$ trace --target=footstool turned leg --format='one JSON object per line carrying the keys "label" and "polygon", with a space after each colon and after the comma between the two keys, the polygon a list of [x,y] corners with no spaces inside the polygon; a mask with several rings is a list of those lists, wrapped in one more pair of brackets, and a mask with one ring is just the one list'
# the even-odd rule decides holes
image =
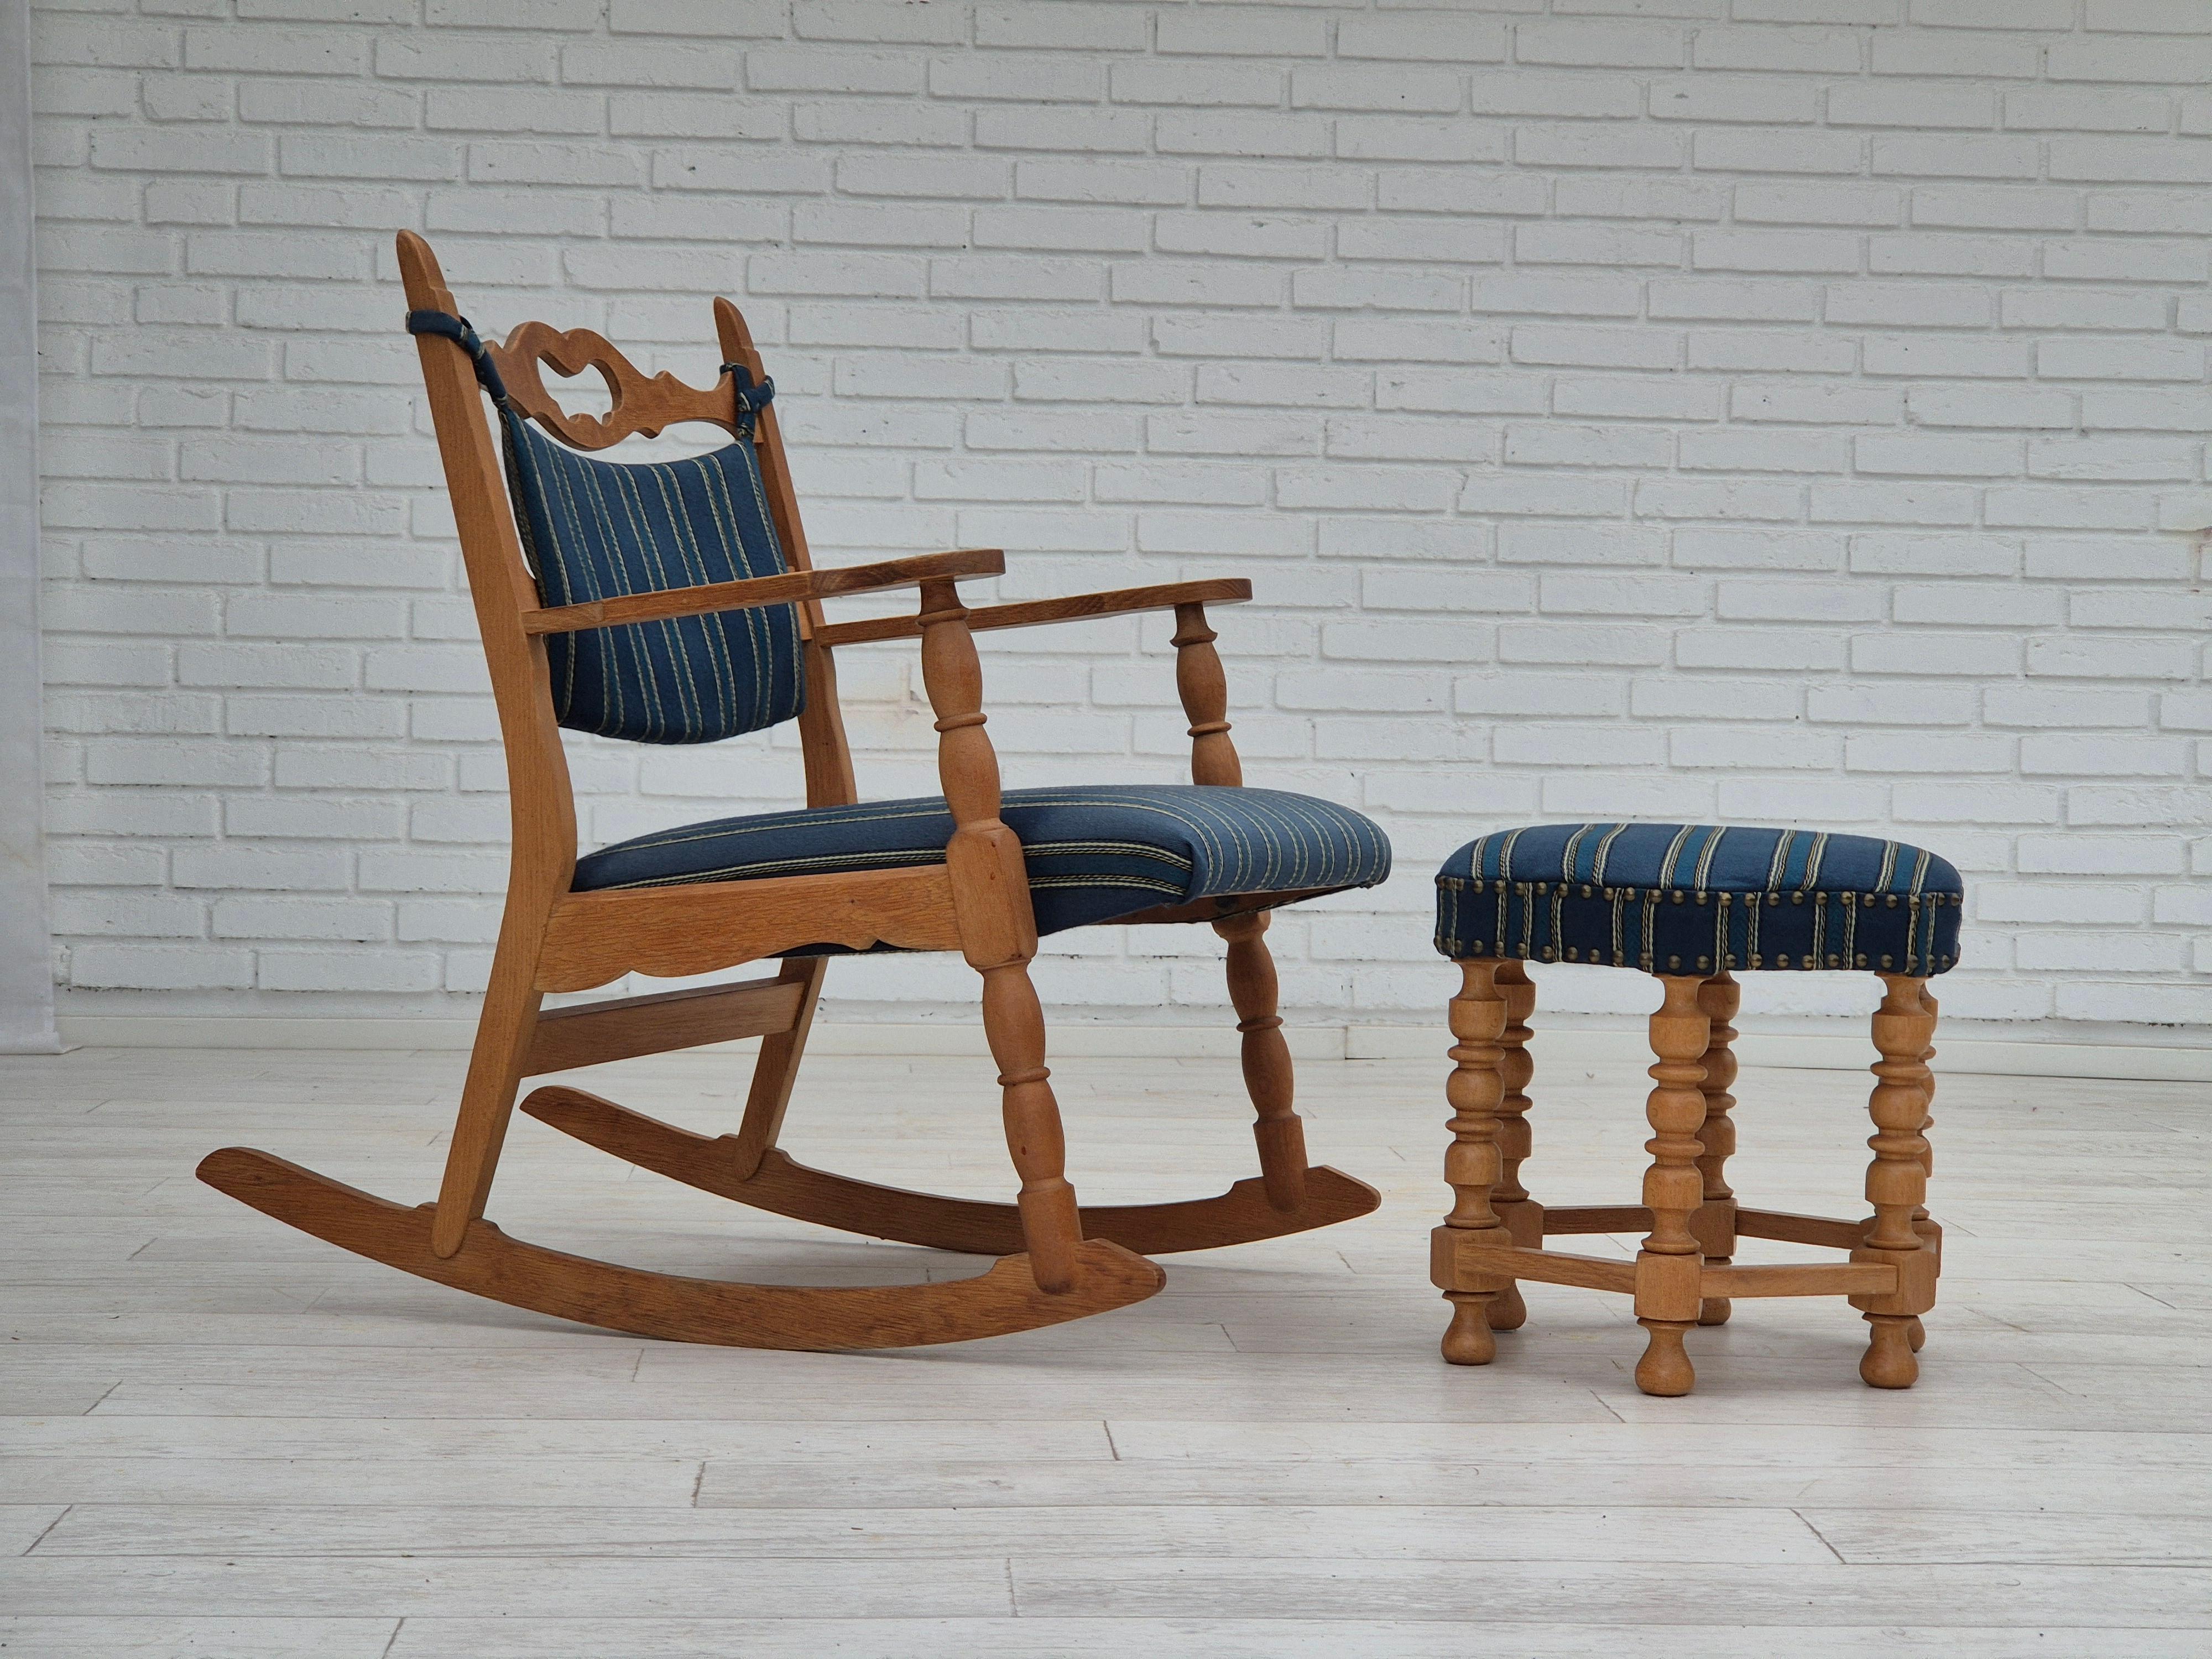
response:
{"label": "footstool turned leg", "polygon": [[1866,1177],[1866,1194],[1875,1212],[1862,1246],[1852,1252],[1853,1261],[1891,1262],[1899,1268],[1899,1289],[1887,1296],[1851,1297],[1870,1327],[1869,1346],[1860,1364],[1861,1377],[1872,1387],[1909,1389],[1918,1376],[1912,1336],[1920,1315],[1933,1305],[1937,1262],[1935,1252],[1925,1249],[1914,1221],[1925,1194],[1929,1146],[1923,1133],[1931,1078],[1925,1060],[1936,1020],[1925,1004],[1922,980],[1883,974],[1886,996],[1872,1019],[1874,1042],[1882,1057],[1872,1068],[1878,1079],[1869,1102],[1876,1132],[1867,1143],[1875,1154]]}
{"label": "footstool turned leg", "polygon": [[[1693,1224],[1706,1266],[1728,1266],[1732,1261],[1735,1240],[1735,1196],[1724,1176],[1724,1164],[1736,1150],[1735,1126],[1729,1114],[1736,1100],[1730,1091],[1738,1067],[1730,1045],[1738,1034],[1729,1023],[1741,1004],[1741,988],[1725,969],[1705,981],[1698,1000],[1711,1023],[1708,1044],[1703,1057],[1705,1117],[1698,1135],[1704,1150],[1698,1161],[1703,1185],[1703,1202]],[[1727,1297],[1708,1297],[1702,1300],[1698,1323],[1707,1327],[1726,1324],[1733,1310]]]}
{"label": "footstool turned leg", "polygon": [[[1941,1273],[1942,1227],[1931,1219],[1924,1202],[1915,1209],[1914,1229],[1921,1236],[1923,1249],[1935,1252],[1937,1273]],[[1916,1316],[1910,1320],[1908,1328],[1910,1346],[1916,1353],[1924,1346],[1925,1333],[1921,1319]],[[1938,1016],[1938,1004],[1923,981],[1920,1003],[1932,1023]],[[1933,1168],[1932,1149],[1923,1152],[1922,1162],[1924,1172],[1932,1178]],[[1926,1097],[1931,1107],[1936,1082],[1931,1069],[1925,1085]],[[1924,1066],[1931,1062],[1936,1052],[1932,1044],[1920,1056]],[[1923,1119],[1922,1132],[1924,1139],[1933,1124],[1932,1110]]]}
{"label": "footstool turned leg", "polygon": [[[1504,1091],[1498,1108],[1501,1176],[1492,1193],[1492,1207],[1511,1232],[1513,1243],[1528,1249],[1542,1247],[1541,1208],[1533,1203],[1519,1176],[1520,1167],[1532,1151],[1532,1135],[1526,1115],[1531,1103],[1526,1091],[1533,1075],[1533,1060],[1526,1047],[1533,1033],[1528,1022],[1534,1008],[1535,989],[1522,962],[1501,963],[1495,983],[1505,1002],[1508,1022],[1502,1035],[1503,1054],[1499,1068]],[[1527,1308],[1516,1282],[1509,1281],[1486,1310],[1492,1331],[1514,1331],[1526,1323]]]}
{"label": "footstool turned leg", "polygon": [[1500,964],[1495,961],[1463,961],[1463,988],[1449,1003],[1449,1025],[1457,1041],[1449,1052],[1455,1066],[1446,1085],[1454,1140],[1446,1153],[1445,1178],[1454,1190],[1454,1206],[1432,1236],[1432,1276],[1454,1309],[1442,1346],[1443,1357],[1452,1364],[1482,1365],[1493,1360],[1497,1348],[1490,1321],[1490,1306],[1510,1281],[1487,1274],[1464,1274],[1456,1268],[1456,1249],[1462,1238],[1499,1246],[1511,1243],[1510,1236],[1491,1206],[1492,1194],[1502,1168],[1498,1137],[1504,1081],[1500,1069],[1508,1006],[1497,983]]}
{"label": "footstool turned leg", "polygon": [[1686,1395],[1694,1385],[1694,1373],[1682,1338],[1698,1322],[1702,1252],[1688,1223],[1703,1200],[1704,1182],[1697,1162],[1705,1149],[1698,1135],[1705,1116],[1704,1057],[1711,1042],[1711,1021],[1700,1000],[1704,976],[1660,975],[1665,1000],[1650,1020],[1650,1041],[1658,1061],[1649,1069],[1656,1085],[1647,1101],[1647,1117],[1655,1133],[1645,1144],[1654,1160],[1644,1180],[1644,1199],[1653,1222],[1636,1262],[1634,1304],[1639,1324],[1648,1332],[1648,1348],[1636,1368],[1635,1380],[1641,1391],[1654,1395]]}

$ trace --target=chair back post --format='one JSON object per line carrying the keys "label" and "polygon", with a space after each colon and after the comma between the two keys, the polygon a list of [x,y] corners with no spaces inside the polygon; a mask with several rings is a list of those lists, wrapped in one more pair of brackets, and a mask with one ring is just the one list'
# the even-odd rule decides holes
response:
{"label": "chair back post", "polygon": [[[511,907],[526,893],[546,902],[570,887],[576,855],[576,820],[567,764],[556,720],[544,641],[524,632],[522,616],[539,605],[506,495],[499,455],[484,415],[475,369],[459,343],[425,333],[416,341],[492,684],[508,770],[512,830]],[[398,261],[410,309],[458,312],[434,255],[423,238],[404,230],[397,238]]]}
{"label": "chair back post", "polygon": [[[430,1249],[441,1260],[456,1255],[484,1208],[541,1003],[538,963],[553,905],[571,886],[577,851],[574,803],[554,709],[544,641],[524,632],[522,614],[538,605],[472,365],[461,345],[444,337],[417,335],[418,352],[495,696],[508,772],[511,823],[510,877],[501,925],[431,1231]],[[397,238],[398,261],[410,309],[459,313],[434,256],[422,238],[404,230]]]}
{"label": "chair back post", "polygon": [[[860,799],[838,695],[835,664],[830,648],[820,640],[825,620],[818,600],[805,600],[799,605],[806,684],[805,702],[798,718],[809,807],[854,804]],[[758,410],[752,432],[773,521],[787,563],[796,571],[813,568],[773,403]],[[765,378],[765,368],[741,312],[726,298],[716,297],[713,308],[718,341],[725,362],[745,367],[757,384]]]}

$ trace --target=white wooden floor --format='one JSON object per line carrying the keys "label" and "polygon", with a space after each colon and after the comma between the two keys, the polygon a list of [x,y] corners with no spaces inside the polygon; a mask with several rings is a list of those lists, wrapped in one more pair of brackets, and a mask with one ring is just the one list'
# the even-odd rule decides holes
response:
{"label": "white wooden floor", "polygon": [[[1532,1285],[1530,1323],[1484,1371],[1444,1367],[1424,1237],[1442,1206],[1442,1062],[1307,1065],[1301,1100],[1315,1152],[1385,1189],[1379,1214],[1295,1240],[1170,1261],[1166,1292],[1122,1313],[984,1346],[855,1358],[664,1346],[557,1324],[401,1277],[292,1233],[193,1182],[195,1159],[219,1144],[255,1144],[410,1203],[431,1195],[460,1055],[111,1051],[1,1060],[0,1650],[7,1655],[314,1659],[812,1659],[823,1655],[945,1656],[1608,1656],[1648,1649],[1729,1659],[1760,1655],[2173,1659],[2212,1654],[2211,1104],[2201,1085],[1944,1077],[1932,1207],[1948,1225],[1947,1278],[1916,1391],[1877,1394],[1855,1376],[1863,1326],[1829,1301],[1740,1302],[1734,1326],[1694,1334],[1695,1395],[1648,1400],[1629,1381],[1641,1339],[1619,1297]],[[518,1118],[491,1212],[526,1237],[674,1270],[823,1283],[962,1273],[975,1264],[829,1233],[688,1192]],[[1011,1189],[986,1062],[822,1058],[802,1084],[787,1143],[799,1158],[878,1178],[995,1196]],[[1073,1060],[1058,1071],[1079,1191],[1096,1202],[1202,1194],[1249,1172],[1249,1141],[1233,1062]],[[1859,1214],[1865,1079],[1840,1073],[1747,1072],[1734,1184],[1763,1207]],[[1553,1202],[1633,1201],[1644,1080],[1629,1067],[1576,1068],[1539,1033],[1534,1188]],[[693,1127],[733,1127],[737,1060],[710,1053],[602,1067],[593,1088]]]}

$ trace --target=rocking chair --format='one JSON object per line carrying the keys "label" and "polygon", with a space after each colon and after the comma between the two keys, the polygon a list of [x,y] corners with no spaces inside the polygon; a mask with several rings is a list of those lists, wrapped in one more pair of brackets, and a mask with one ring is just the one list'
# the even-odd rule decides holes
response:
{"label": "rocking chair", "polygon": [[[956,584],[1003,570],[998,550],[957,551],[820,571],[811,565],[762,360],[736,307],[714,302],[724,373],[709,390],[640,372],[598,333],[528,322],[492,344],[462,319],[428,243],[402,232],[398,255],[508,759],[512,879],[438,1201],[410,1210],[256,1150],[225,1148],[202,1161],[203,1181],[293,1227],[417,1276],[550,1316],[651,1337],[765,1348],[864,1349],[960,1340],[1064,1322],[1145,1299],[1164,1282],[1149,1256],[1291,1234],[1372,1211],[1375,1190],[1328,1167],[1308,1168],[1265,932],[1271,908],[1382,879],[1390,850],[1374,823],[1326,801],[1242,787],[1206,605],[1249,599],[1244,580],[1193,581],[967,610]],[[1103,922],[1210,922],[1224,939],[1262,1173],[1211,1199],[1082,1210],[1069,1183],[1030,963],[1041,933]],[[483,1215],[520,1080],[533,1075],[750,1036],[763,1038],[739,1130],[716,1139],[690,1133],[570,1086],[540,1087],[521,1103],[525,1113],[629,1162],[754,1207],[884,1239],[1004,1258],[978,1278],[853,1289],[750,1285],[668,1275],[562,1254],[508,1237]],[[1012,1206],[895,1189],[800,1166],[775,1146],[830,957],[866,950],[958,951],[981,977],[981,1010],[1020,1194]],[[1194,786],[1002,789],[985,719],[975,632],[1171,608]],[[708,742],[793,719],[801,735],[807,808],[692,825],[579,856],[561,726],[647,743]],[[944,797],[860,804],[836,695],[835,646],[918,636]],[[774,977],[544,1010],[544,996],[604,987],[624,975],[692,976],[778,957]],[[618,465],[580,455],[684,421],[719,427],[734,441],[693,460]],[[567,376],[596,368],[613,398],[604,416],[565,412],[542,385],[541,360]],[[918,587],[915,615],[831,623],[821,609],[830,596]],[[495,405],[505,467],[484,416],[479,386]]]}

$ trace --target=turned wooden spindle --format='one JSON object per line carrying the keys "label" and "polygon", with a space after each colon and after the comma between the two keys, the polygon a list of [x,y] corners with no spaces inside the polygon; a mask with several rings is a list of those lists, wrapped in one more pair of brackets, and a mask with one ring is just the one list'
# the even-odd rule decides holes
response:
{"label": "turned wooden spindle", "polygon": [[1911,1339],[1917,1316],[1933,1304],[1935,1261],[1923,1253],[1916,1219],[1926,1194],[1928,1145],[1924,1135],[1930,1078],[1924,1057],[1930,1050],[1936,1017],[1925,1008],[1923,980],[1883,974],[1886,997],[1871,1020],[1875,1046],[1883,1057],[1871,1068],[1877,1079],[1868,1108],[1877,1130],[1867,1143],[1875,1154],[1866,1176],[1866,1195],[1875,1212],[1854,1260],[1889,1261],[1899,1268],[1899,1289],[1890,1296],[1852,1298],[1870,1327],[1869,1346],[1859,1365],[1862,1379],[1875,1388],[1910,1388],[1918,1374]]}
{"label": "turned wooden spindle", "polygon": [[[1446,1261],[1457,1238],[1471,1237],[1486,1244],[1510,1245],[1510,1235],[1492,1207],[1492,1194],[1502,1169],[1498,1134],[1504,1082],[1499,1068],[1508,1006],[1496,982],[1499,965],[1494,961],[1462,962],[1462,989],[1449,1003],[1449,1020],[1456,1042],[1449,1053],[1455,1066],[1446,1084],[1453,1142],[1446,1152],[1445,1178],[1454,1190],[1454,1204],[1437,1231],[1438,1259]],[[1454,1312],[1441,1346],[1443,1358],[1454,1364],[1477,1365],[1491,1363],[1497,1352],[1488,1310],[1507,1280],[1486,1275],[1455,1274],[1444,1295]]]}
{"label": "turned wooden spindle", "polygon": [[[1915,1211],[1914,1225],[1921,1238],[1923,1249],[1935,1253],[1939,1274],[1943,1230],[1931,1218],[1923,1201]],[[1916,1353],[1924,1346],[1925,1333],[1920,1316],[1911,1316],[1908,1327],[1909,1345]],[[1938,1004],[1923,981],[1921,994],[1921,1005],[1931,1023],[1938,1019]],[[1933,1148],[1923,1152],[1922,1161],[1924,1172],[1933,1178]],[[1931,1107],[1936,1084],[1931,1069],[1925,1085],[1926,1099]],[[1934,1123],[1931,1109],[1923,1116],[1922,1133],[1925,1139]],[[1930,1065],[1936,1053],[1932,1042],[1921,1055],[1923,1065]]]}
{"label": "turned wooden spindle", "polygon": [[[1739,1067],[1730,1045],[1738,1034],[1730,1023],[1741,1001],[1740,987],[1725,969],[1705,981],[1698,1000],[1711,1025],[1703,1060],[1705,1116],[1698,1134],[1703,1151],[1698,1160],[1703,1187],[1703,1200],[1693,1224],[1706,1265],[1724,1267],[1732,1261],[1736,1236],[1734,1194],[1724,1176],[1724,1165],[1736,1149],[1736,1128],[1729,1114],[1736,1102],[1731,1091]],[[1727,1297],[1706,1297],[1701,1301],[1698,1324],[1710,1327],[1727,1323],[1733,1308]]]}
{"label": "turned wooden spindle", "polygon": [[[1532,1103],[1526,1091],[1533,1077],[1533,1060],[1527,1047],[1534,1033],[1528,1023],[1535,1006],[1535,988],[1522,962],[1509,960],[1500,963],[1495,982],[1505,1003],[1507,1022],[1501,1036],[1503,1053],[1498,1067],[1504,1092],[1498,1106],[1501,1174],[1492,1194],[1492,1206],[1508,1228],[1516,1246],[1540,1249],[1543,1242],[1542,1211],[1520,1181],[1520,1168],[1532,1152],[1532,1133],[1526,1115]],[[1528,1309],[1516,1281],[1509,1281],[1486,1310],[1492,1331],[1516,1330],[1526,1323]]]}
{"label": "turned wooden spindle", "polygon": [[1251,913],[1214,924],[1214,930],[1227,942],[1227,981],[1232,1004],[1239,1016],[1243,1076],[1255,1113],[1253,1128],[1267,1196],[1271,1207],[1285,1212],[1300,1208],[1305,1200],[1307,1162],[1302,1121],[1294,1110],[1294,1068],[1278,1012],[1278,975],[1263,938],[1270,920],[1266,913]]}
{"label": "turned wooden spindle", "polygon": [[1661,975],[1663,1005],[1650,1018],[1650,1042],[1657,1060],[1649,1070],[1655,1085],[1647,1100],[1647,1115],[1654,1136],[1644,1144],[1654,1159],[1644,1179],[1644,1202],[1651,1212],[1652,1226],[1637,1260],[1633,1303],[1639,1323],[1648,1333],[1647,1350],[1635,1370],[1636,1384],[1645,1394],[1677,1396],[1691,1391],[1694,1374],[1683,1340],[1699,1318],[1702,1252],[1689,1222],[1703,1200],[1703,1182],[1698,1162],[1705,1149],[1698,1135],[1705,1114],[1704,1056],[1710,1044],[1711,1023],[1699,998],[1705,981],[1697,976]]}
{"label": "turned wooden spindle", "polygon": [[940,580],[922,584],[921,653],[925,685],[936,720],[941,787],[957,827],[945,851],[963,957],[982,976],[982,1018],[989,1047],[999,1068],[1006,1135],[1021,1183],[1018,1202],[1032,1274],[1041,1290],[1060,1293],[1074,1287],[1082,1224],[1075,1194],[1064,1176],[1064,1138],[1046,1059],[1043,1014],[1027,969],[1037,945],[1031,901],[1019,841],[1000,817],[1001,781],[993,746],[984,732],[981,665],[953,583]]}
{"label": "turned wooden spindle", "polygon": [[1208,625],[1202,603],[1184,603],[1176,606],[1176,628],[1170,641],[1177,650],[1176,679],[1192,740],[1192,777],[1195,784],[1232,787],[1242,785],[1241,763],[1230,736],[1231,724],[1226,718],[1227,687],[1225,673],[1213,643],[1218,635]]}
{"label": "turned wooden spindle", "polygon": [[[1255,1113],[1254,1133],[1270,1207],[1285,1212],[1298,1209],[1305,1199],[1307,1160],[1301,1121],[1293,1110],[1294,1069],[1278,1010],[1279,979],[1264,938],[1269,917],[1255,913],[1214,923],[1214,931],[1227,942],[1227,986],[1239,1020],[1243,1073]],[[1239,787],[1243,775],[1227,717],[1227,680],[1202,604],[1192,602],[1176,606],[1176,684],[1192,742],[1191,772],[1194,784]]]}

